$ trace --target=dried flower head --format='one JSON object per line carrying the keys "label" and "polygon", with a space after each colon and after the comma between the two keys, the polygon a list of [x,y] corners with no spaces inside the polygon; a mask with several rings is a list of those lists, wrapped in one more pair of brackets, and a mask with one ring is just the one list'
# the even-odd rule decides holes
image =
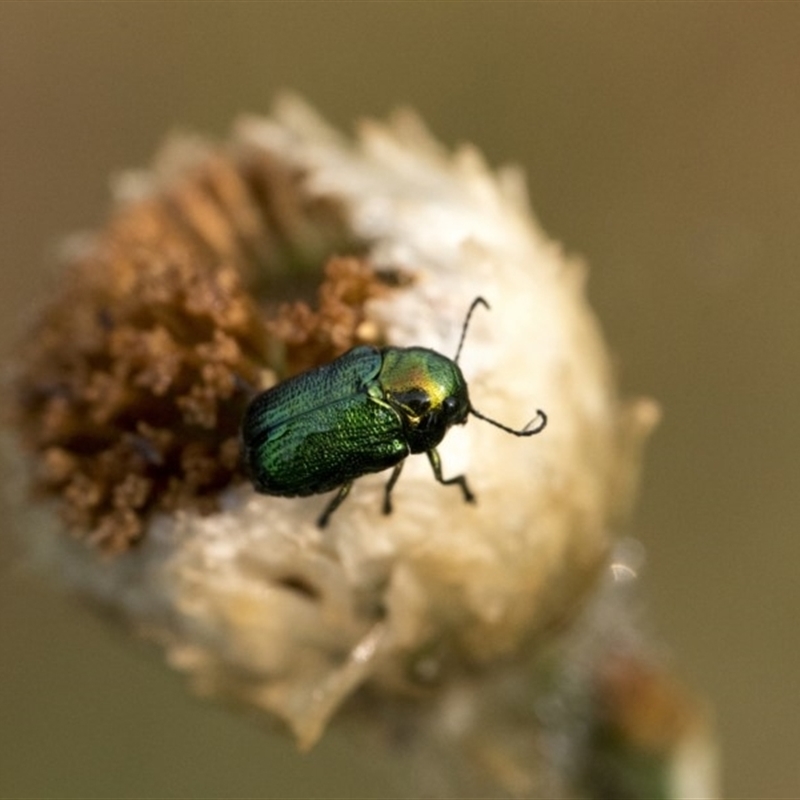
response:
{"label": "dried flower head", "polygon": [[[62,294],[45,310],[17,371],[16,413],[23,442],[33,458],[38,486],[57,499],[73,538],[54,534],[47,539],[51,555],[74,583],[115,608],[165,648],[170,663],[189,674],[198,690],[259,707],[283,718],[304,748],[317,741],[334,713],[359,686],[372,687],[371,697],[436,697],[443,730],[501,690],[499,683],[481,695],[475,684],[502,663],[524,663],[573,618],[596,585],[635,485],[640,447],[657,414],[652,402],[620,402],[614,388],[607,351],[584,296],[584,268],[545,237],[530,215],[521,174],[511,167],[493,173],[471,146],[450,154],[406,111],[385,124],[365,123],[355,144],[334,131],[297,99],[284,97],[268,119],[243,119],[224,148],[180,138],[170,143],[151,172],[126,175],[118,184],[118,205],[106,229],[71,254]],[[478,294],[487,298],[494,310],[475,316],[460,361],[475,405],[493,418],[521,427],[541,407],[550,415],[544,435],[520,440],[477,420],[449,432],[440,449],[446,476],[466,473],[477,495],[477,506],[434,480],[425,458],[411,458],[395,490],[394,515],[380,514],[385,474],[362,477],[324,532],[314,524],[328,497],[285,499],[255,494],[239,467],[238,430],[244,406],[253,393],[305,368],[329,361],[358,342],[420,345],[454,356],[464,312]]]}

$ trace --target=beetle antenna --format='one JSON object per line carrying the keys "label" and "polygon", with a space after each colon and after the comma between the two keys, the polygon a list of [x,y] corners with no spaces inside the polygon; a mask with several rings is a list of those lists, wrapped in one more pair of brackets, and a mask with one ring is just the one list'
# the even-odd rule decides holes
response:
{"label": "beetle antenna", "polygon": [[540,433],[545,427],[547,423],[547,415],[542,411],[537,409],[537,415],[520,430],[516,430],[502,424],[482,414],[471,406],[469,410],[471,414],[505,431],[514,435],[523,437],[530,436]]}
{"label": "beetle antenna", "polygon": [[474,299],[467,312],[462,328],[460,340],[458,346],[454,360],[457,364],[464,341],[467,329],[472,315],[475,309],[479,305],[483,305],[485,308],[490,309],[488,302],[482,297],[479,296]]}

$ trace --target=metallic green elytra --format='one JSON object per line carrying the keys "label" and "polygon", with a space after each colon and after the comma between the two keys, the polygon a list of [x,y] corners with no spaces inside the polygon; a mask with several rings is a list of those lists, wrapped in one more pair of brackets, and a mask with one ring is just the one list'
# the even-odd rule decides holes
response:
{"label": "metallic green elytra", "polygon": [[519,437],[540,433],[548,420],[542,411],[524,428],[517,431],[480,414],[470,404],[467,384],[457,363],[471,315],[478,304],[490,308],[481,296],[472,302],[464,321],[455,360],[423,347],[410,348],[357,346],[332,362],[293,377],[256,396],[247,408],[242,425],[242,444],[245,465],[255,489],[260,493],[288,497],[313,495],[339,488],[317,521],[324,528],[334,510],[344,501],[356,477],[394,467],[384,491],[383,513],[391,513],[391,494],[407,455],[426,452],[438,483],[459,485],[466,502],[476,500],[463,475],[444,479],[437,447],[452,424],[465,424],[469,413]]}

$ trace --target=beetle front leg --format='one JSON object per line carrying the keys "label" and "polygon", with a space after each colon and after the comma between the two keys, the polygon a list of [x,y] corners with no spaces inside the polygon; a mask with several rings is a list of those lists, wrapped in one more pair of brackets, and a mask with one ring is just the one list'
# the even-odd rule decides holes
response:
{"label": "beetle front leg", "polygon": [[391,492],[399,477],[406,459],[404,459],[397,464],[394,468],[391,476],[385,487],[383,507],[382,510],[385,515],[392,514]]}
{"label": "beetle front leg", "polygon": [[318,519],[317,524],[319,528],[325,528],[327,525],[332,514],[346,498],[349,493],[353,483],[351,481],[342,485],[337,493],[328,504],[322,514]]}
{"label": "beetle front leg", "polygon": [[466,502],[474,503],[476,498],[469,488],[467,484],[465,475],[461,475],[448,479],[444,479],[442,475],[440,456],[435,448],[432,448],[426,452],[430,462],[437,481],[445,485],[457,484],[461,487],[464,498]]}

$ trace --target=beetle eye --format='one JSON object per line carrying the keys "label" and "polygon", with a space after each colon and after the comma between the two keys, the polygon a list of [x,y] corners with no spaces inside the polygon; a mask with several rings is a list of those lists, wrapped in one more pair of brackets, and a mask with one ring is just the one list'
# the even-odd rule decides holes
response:
{"label": "beetle eye", "polygon": [[444,411],[448,414],[453,414],[456,410],[458,406],[458,402],[456,398],[452,396],[448,396],[443,402]]}

